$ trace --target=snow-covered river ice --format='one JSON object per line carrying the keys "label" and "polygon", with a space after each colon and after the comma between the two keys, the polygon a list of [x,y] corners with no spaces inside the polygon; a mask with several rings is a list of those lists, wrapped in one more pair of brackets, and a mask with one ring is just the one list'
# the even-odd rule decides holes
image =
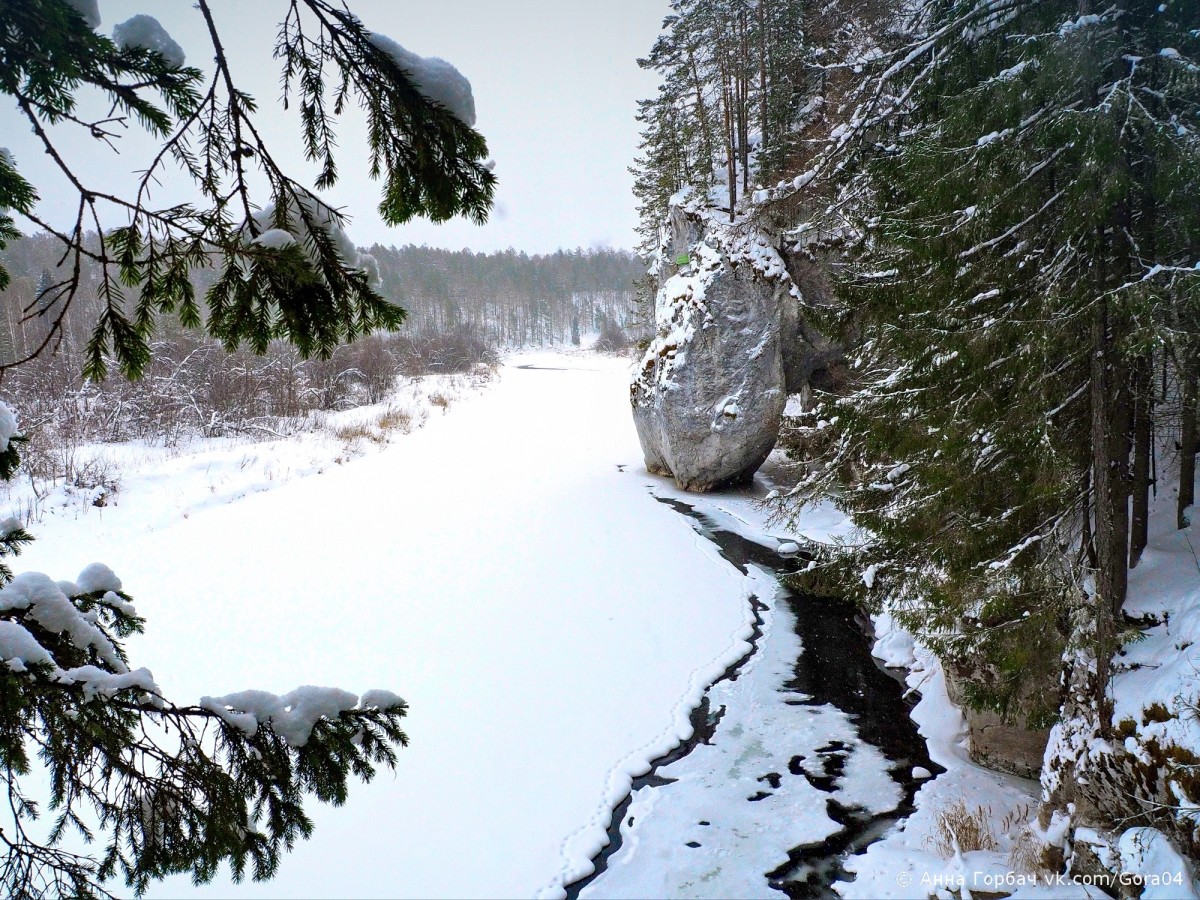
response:
{"label": "snow-covered river ice", "polygon": [[[878,666],[851,605],[797,594],[777,584],[776,577],[796,569],[798,563],[781,557],[776,540],[755,531],[748,522],[720,510],[720,497],[683,502],[663,497],[663,502],[693,521],[693,528],[758,587],[751,599],[759,624],[752,651],[713,684],[692,717],[697,733],[636,782],[630,797],[617,809],[597,873],[571,886],[568,895],[585,897],[827,897],[835,881],[854,878],[841,867],[846,856],[862,850],[909,810],[918,783],[912,771],[939,772],[910,718],[902,684]],[[698,506],[717,507],[706,514]]]}
{"label": "snow-covered river ice", "polygon": [[[47,513],[21,566],[66,579],[97,559],[115,568],[148,623],[146,635],[129,642],[134,663],[150,667],[169,697],[182,702],[254,687],[281,693],[302,684],[394,689],[412,704],[397,771],[355,788],[342,809],[313,807],[316,834],[296,848],[270,883],[194,885],[180,877],[153,887],[150,897],[487,897],[784,896],[826,896],[844,855],[870,840],[908,808],[914,766],[936,772],[908,715],[901,685],[876,666],[849,611],[781,591],[774,575],[790,566],[748,493],[688,497],[645,471],[628,411],[627,361],[578,353],[516,357],[484,391],[456,402],[421,429],[353,459],[297,441],[205,446],[145,459],[125,447],[123,487],[115,505]],[[836,514],[819,509],[805,525],[809,535],[839,527]]]}

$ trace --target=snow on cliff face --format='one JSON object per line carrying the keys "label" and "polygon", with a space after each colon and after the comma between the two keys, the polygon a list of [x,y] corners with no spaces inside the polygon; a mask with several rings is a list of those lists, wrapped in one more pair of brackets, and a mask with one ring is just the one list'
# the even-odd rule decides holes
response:
{"label": "snow on cliff face", "polygon": [[390,56],[402,69],[406,70],[419,91],[427,98],[442,105],[468,126],[474,126],[476,121],[475,103],[470,82],[451,63],[436,57],[422,57],[408,50],[390,38],[379,34],[373,34],[370,39],[373,45]]}

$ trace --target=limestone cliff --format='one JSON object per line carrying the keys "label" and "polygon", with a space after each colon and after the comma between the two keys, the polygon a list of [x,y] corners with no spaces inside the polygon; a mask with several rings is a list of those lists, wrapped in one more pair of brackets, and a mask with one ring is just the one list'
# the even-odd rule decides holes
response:
{"label": "limestone cliff", "polygon": [[747,219],[729,223],[718,221],[713,210],[696,200],[683,201],[672,207],[663,228],[656,269],[655,333],[630,386],[633,415],[649,471],[670,476],[685,490],[704,491],[748,480],[770,453],[776,442],[786,398],[819,376],[840,353],[804,323],[801,292],[776,246],[777,239]]}

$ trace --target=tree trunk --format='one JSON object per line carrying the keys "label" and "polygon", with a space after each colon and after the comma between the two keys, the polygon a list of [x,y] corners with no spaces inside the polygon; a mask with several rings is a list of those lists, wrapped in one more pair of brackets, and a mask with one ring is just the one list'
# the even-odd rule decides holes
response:
{"label": "tree trunk", "polygon": [[1189,520],[1186,511],[1194,502],[1195,457],[1197,446],[1197,420],[1196,416],[1197,396],[1197,378],[1194,362],[1190,356],[1182,363],[1184,370],[1180,375],[1181,399],[1180,465],[1177,508],[1177,527],[1181,529],[1187,527]]}
{"label": "tree trunk", "polygon": [[1107,301],[1097,300],[1092,326],[1091,430],[1093,458],[1094,529],[1097,555],[1096,588],[1098,599],[1111,618],[1119,613],[1125,597],[1127,578],[1128,504],[1124,470],[1128,459],[1120,451],[1128,446],[1128,389],[1122,383],[1118,367],[1114,364]]}
{"label": "tree trunk", "polygon": [[742,171],[742,191],[745,196],[749,191],[749,86],[750,74],[749,57],[750,57],[746,14],[743,12],[738,15],[738,64],[737,73],[738,115],[738,140]]}
{"label": "tree trunk", "polygon": [[1144,353],[1135,360],[1133,370],[1134,413],[1132,433],[1133,445],[1133,466],[1131,478],[1132,510],[1129,558],[1129,568],[1135,568],[1148,542],[1149,505],[1151,482],[1150,469],[1153,428],[1152,411],[1153,403],[1152,358]]}
{"label": "tree trunk", "polygon": [[1094,571],[1097,686],[1102,735],[1106,735],[1111,718],[1108,712],[1107,686],[1111,669],[1111,659],[1116,649],[1115,624],[1121,612],[1127,590],[1128,564],[1128,493],[1125,474],[1128,456],[1130,417],[1128,413],[1128,387],[1114,359],[1107,300],[1096,299],[1092,324],[1091,401],[1091,427],[1095,562]]}
{"label": "tree trunk", "polygon": [[702,83],[699,75],[692,48],[688,47],[688,59],[697,105],[697,113],[699,118],[703,143],[703,155],[706,167],[705,172],[709,172],[714,161],[713,143],[711,134],[707,108],[703,98]]}
{"label": "tree trunk", "polygon": [[768,41],[765,12],[766,0],[760,0],[757,11],[757,20],[759,36],[759,101],[760,123],[760,167],[762,159],[762,154],[766,152],[768,145],[768,75]]}
{"label": "tree trunk", "polygon": [[1081,533],[1081,557],[1086,563],[1087,569],[1094,570],[1097,566],[1096,551],[1092,523],[1094,509],[1091,482],[1091,467],[1083,469],[1082,478],[1082,494],[1081,507],[1083,511]]}
{"label": "tree trunk", "polygon": [[727,62],[721,68],[725,136],[727,163],[727,175],[730,223],[735,220],[735,211],[737,195],[737,190],[735,134],[735,125],[732,107],[733,101],[733,88]]}

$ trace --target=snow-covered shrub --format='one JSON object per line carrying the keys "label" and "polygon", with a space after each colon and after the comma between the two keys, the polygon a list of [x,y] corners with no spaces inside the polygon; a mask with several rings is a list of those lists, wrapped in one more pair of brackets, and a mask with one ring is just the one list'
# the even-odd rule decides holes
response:
{"label": "snow-covered shrub", "polygon": [[611,318],[607,316],[601,316],[599,323],[599,333],[593,348],[601,352],[614,353],[621,352],[632,346],[633,342],[624,329]]}
{"label": "snow-covered shrub", "polygon": [[83,360],[69,350],[37,359],[9,373],[4,386],[27,426],[30,443],[25,455],[25,473],[43,480],[73,480],[73,464],[86,444],[140,439],[172,447],[195,437],[284,431],[313,412],[345,409],[356,405],[382,403],[396,387],[398,378],[473,371],[477,365],[493,366],[497,354],[478,334],[467,330],[427,335],[397,334],[373,335],[339,348],[327,358],[302,359],[293,346],[274,341],[263,355],[223,349],[217,341],[196,332],[179,330],[161,335],[153,344],[154,355],[142,379],[135,382],[113,377],[95,385],[79,375]]}
{"label": "snow-covered shrub", "polygon": [[481,365],[492,367],[498,362],[498,355],[479,332],[464,326],[447,332],[427,332],[415,335],[401,334],[389,345],[399,362],[401,373],[408,376],[417,376],[427,373],[449,374],[471,372]]}

